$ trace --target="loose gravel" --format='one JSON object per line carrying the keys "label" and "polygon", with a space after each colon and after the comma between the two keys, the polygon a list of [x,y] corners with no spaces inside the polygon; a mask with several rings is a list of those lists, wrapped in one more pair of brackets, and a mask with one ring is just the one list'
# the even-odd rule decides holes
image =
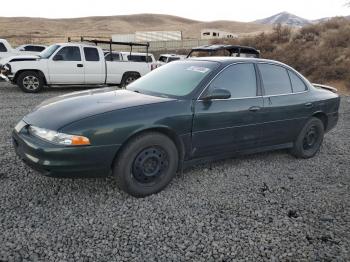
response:
{"label": "loose gravel", "polygon": [[135,199],[120,191],[112,178],[90,179],[57,179],[44,177],[27,167],[16,157],[11,144],[11,132],[14,125],[44,99],[78,90],[70,88],[48,90],[39,94],[26,94],[8,84],[0,83],[0,261],[194,261],[350,261],[350,97],[342,97],[340,120],[336,129],[327,134],[319,154],[310,160],[299,160],[289,155],[287,151],[281,151],[258,154],[197,166],[189,169],[179,176],[161,193],[142,199]]}

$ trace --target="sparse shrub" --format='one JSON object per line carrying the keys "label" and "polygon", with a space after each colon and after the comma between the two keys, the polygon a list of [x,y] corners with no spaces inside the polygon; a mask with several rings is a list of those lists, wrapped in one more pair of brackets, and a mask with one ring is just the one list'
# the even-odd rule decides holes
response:
{"label": "sparse shrub", "polygon": [[344,81],[350,89],[350,21],[342,18],[335,18],[325,22],[304,27],[294,33],[291,30],[279,25],[275,26],[273,32],[269,33],[264,33],[251,37],[229,40],[225,42],[228,43],[254,46],[261,51],[262,57],[280,61],[290,65],[310,79],[311,82],[325,83],[332,81]]}

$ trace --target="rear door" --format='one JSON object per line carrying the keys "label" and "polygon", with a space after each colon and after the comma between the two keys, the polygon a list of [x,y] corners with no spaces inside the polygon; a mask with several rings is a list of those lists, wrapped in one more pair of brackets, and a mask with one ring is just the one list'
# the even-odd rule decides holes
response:
{"label": "rear door", "polygon": [[261,144],[264,146],[269,146],[289,143],[293,142],[299,132],[305,123],[307,118],[311,114],[313,105],[309,104],[307,94],[306,96],[307,87],[303,80],[294,72],[282,66],[275,64],[263,63],[259,63],[257,67],[258,67],[261,77],[264,94],[264,107],[262,111],[262,115],[265,122],[262,127],[262,137]]}
{"label": "rear door", "polygon": [[64,46],[56,52],[54,56],[51,57],[48,61],[48,68],[50,79],[51,84],[85,84],[84,75],[84,63],[82,59],[81,50],[79,46]]}
{"label": "rear door", "polygon": [[231,98],[227,99],[215,99],[208,101],[199,99],[195,104],[195,112],[193,125],[192,146],[193,158],[217,155],[230,152],[234,152],[259,147],[259,141],[261,134],[260,126],[262,122],[260,109],[263,107],[263,99],[259,90],[259,86],[257,81],[255,67],[251,62],[231,65],[222,71],[210,84],[206,92],[216,88],[225,89],[229,90],[231,94]]}
{"label": "rear door", "polygon": [[99,51],[100,50],[95,47],[84,47],[83,49],[85,61],[84,65],[85,69],[85,84],[103,84],[105,81],[105,64],[101,53],[100,55]]}

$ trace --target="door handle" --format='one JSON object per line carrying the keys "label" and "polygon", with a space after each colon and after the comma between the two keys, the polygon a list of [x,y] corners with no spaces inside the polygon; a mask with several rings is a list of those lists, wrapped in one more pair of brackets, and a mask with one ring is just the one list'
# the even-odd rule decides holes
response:
{"label": "door handle", "polygon": [[249,111],[254,112],[256,112],[260,110],[262,108],[258,106],[253,106],[249,108]]}
{"label": "door handle", "polygon": [[310,103],[305,103],[305,106],[309,108],[314,106],[313,105],[310,101]]}
{"label": "door handle", "polygon": [[77,67],[83,67],[83,64],[77,64]]}

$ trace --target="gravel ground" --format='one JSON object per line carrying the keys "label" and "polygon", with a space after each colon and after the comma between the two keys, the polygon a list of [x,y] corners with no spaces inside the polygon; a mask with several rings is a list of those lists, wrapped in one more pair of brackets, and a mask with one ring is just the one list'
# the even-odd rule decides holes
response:
{"label": "gravel ground", "polygon": [[48,90],[40,94],[24,94],[18,89],[0,84],[0,261],[221,261],[301,261],[350,261],[350,251],[350,97],[342,97],[341,116],[337,128],[326,135],[321,152],[313,159],[297,160],[284,151],[256,154],[194,167],[178,177],[161,193],[142,199],[136,199],[121,192],[112,178],[98,179],[58,179],[43,177],[25,166],[16,156],[12,148],[10,136],[12,128],[22,117],[44,99],[77,90],[72,88]]}

